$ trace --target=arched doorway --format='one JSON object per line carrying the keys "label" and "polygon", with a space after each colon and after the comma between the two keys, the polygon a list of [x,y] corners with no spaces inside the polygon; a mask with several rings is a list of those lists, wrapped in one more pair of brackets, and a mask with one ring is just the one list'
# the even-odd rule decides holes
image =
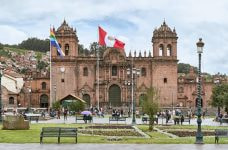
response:
{"label": "arched doorway", "polygon": [[83,97],[83,99],[86,103],[86,107],[89,108],[90,106],[90,95],[88,94],[84,94]]}
{"label": "arched doorway", "polygon": [[48,108],[48,96],[46,94],[42,94],[40,97],[40,107],[43,108]]}
{"label": "arched doorway", "polygon": [[114,84],[115,85],[111,85],[109,88],[109,100],[110,106],[115,106],[113,107],[117,106],[121,106],[121,90],[119,86]]}

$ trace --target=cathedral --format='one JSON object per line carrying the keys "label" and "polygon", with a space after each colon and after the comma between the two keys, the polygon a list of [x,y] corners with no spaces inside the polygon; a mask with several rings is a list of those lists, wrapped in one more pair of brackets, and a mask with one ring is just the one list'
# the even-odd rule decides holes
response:
{"label": "cathedral", "polygon": [[[153,31],[151,42],[151,50],[148,55],[139,53],[139,55],[133,54],[126,55],[125,51],[113,48],[107,48],[97,63],[97,56],[80,56],[78,50],[79,38],[75,29],[72,28],[64,21],[59,28],[53,30],[57,40],[62,50],[65,54],[65,56],[59,56],[55,47],[51,47],[51,96],[52,102],[60,100],[68,95],[73,95],[81,98],[86,101],[87,107],[94,106],[106,107],[108,106],[115,107],[124,106],[129,107],[132,103],[132,90],[134,94],[133,96],[135,100],[136,106],[139,106],[141,101],[141,97],[145,96],[147,89],[154,86],[158,91],[159,95],[159,104],[163,107],[170,107],[178,104],[177,97],[177,81],[178,77],[177,70],[177,40],[178,38],[175,29],[171,29],[164,20],[161,26]],[[129,75],[129,69],[131,73],[137,70],[140,74]],[[99,68],[99,70],[97,66],[99,64]]]}

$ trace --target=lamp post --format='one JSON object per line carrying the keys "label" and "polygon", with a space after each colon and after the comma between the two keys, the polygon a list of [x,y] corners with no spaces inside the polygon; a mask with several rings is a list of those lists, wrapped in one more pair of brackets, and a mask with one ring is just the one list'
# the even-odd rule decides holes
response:
{"label": "lamp post", "polygon": [[201,54],[203,53],[203,49],[204,43],[202,42],[202,38],[199,38],[199,41],[196,43],[197,47],[197,51],[199,58],[198,76],[198,85],[197,90],[198,88],[197,99],[197,124],[198,126],[196,135],[196,139],[195,144],[203,144],[203,135],[201,129],[201,125],[202,121],[201,117],[202,113],[201,104],[202,100],[201,95]]}
{"label": "lamp post", "polygon": [[54,98],[54,102],[56,102],[56,89],[57,91],[56,87],[57,88],[55,84],[54,87],[54,95],[55,93]]}
{"label": "lamp post", "polygon": [[0,69],[0,124],[2,121],[2,97],[1,94],[2,96],[1,92],[2,94],[1,85],[1,80],[3,73],[1,67]]}
{"label": "lamp post", "polygon": [[[127,69],[127,75],[131,75],[131,80],[132,81],[128,82],[128,86],[130,82],[131,87],[131,91],[132,105],[132,125],[135,125],[136,123],[136,118],[135,114],[136,116],[135,110],[136,112],[135,108],[135,104],[134,91],[134,82],[136,86],[136,79],[140,74],[140,69],[134,68],[133,69],[133,64],[132,67]],[[135,79],[135,83],[134,81]]]}
{"label": "lamp post", "polygon": [[32,83],[32,78],[31,77],[27,78],[27,79],[29,83],[29,87],[30,86],[28,89],[29,95],[29,99],[28,108],[29,114],[31,111],[31,100],[32,88],[31,81]]}

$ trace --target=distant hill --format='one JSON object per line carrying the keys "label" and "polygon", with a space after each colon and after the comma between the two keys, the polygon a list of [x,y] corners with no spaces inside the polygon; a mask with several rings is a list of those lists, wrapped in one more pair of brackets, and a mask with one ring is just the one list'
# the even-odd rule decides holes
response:
{"label": "distant hill", "polygon": [[2,45],[2,47],[14,48],[19,49],[30,50],[42,52],[45,52],[49,51],[50,47],[50,44],[49,39],[46,39],[44,40],[33,37],[31,38],[29,38],[16,45],[2,44],[0,46],[0,50]]}
{"label": "distant hill", "polygon": [[192,66],[189,64],[182,63],[178,63],[178,73],[182,73],[187,74],[189,73],[191,67],[193,67],[194,72],[197,73],[197,67]]}

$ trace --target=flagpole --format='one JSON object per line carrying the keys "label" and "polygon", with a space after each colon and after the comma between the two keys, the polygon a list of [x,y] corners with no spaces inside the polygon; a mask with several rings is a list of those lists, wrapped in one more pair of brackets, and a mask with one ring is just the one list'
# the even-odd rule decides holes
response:
{"label": "flagpole", "polygon": [[[50,87],[51,95],[49,107],[48,112],[49,115],[50,113],[50,107],[52,107],[53,95],[51,88],[52,88],[52,81],[51,83],[52,76],[51,75],[52,75],[51,71],[52,73],[51,66],[52,62],[51,64],[52,61],[51,60],[52,55],[51,48],[51,41],[49,37],[49,52],[50,50],[49,55],[50,53],[49,60],[50,58],[49,62],[50,60]],[[49,31],[50,33],[51,27],[51,23],[50,26]]]}
{"label": "flagpole", "polygon": [[[97,100],[98,104],[97,105],[99,111],[99,101],[100,103],[99,96],[99,48],[100,46],[98,42],[97,57],[97,89],[98,87],[97,92]],[[99,29],[98,32],[97,36],[98,34],[98,40],[99,42]],[[99,25],[98,26],[99,28]]]}

